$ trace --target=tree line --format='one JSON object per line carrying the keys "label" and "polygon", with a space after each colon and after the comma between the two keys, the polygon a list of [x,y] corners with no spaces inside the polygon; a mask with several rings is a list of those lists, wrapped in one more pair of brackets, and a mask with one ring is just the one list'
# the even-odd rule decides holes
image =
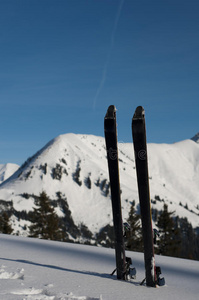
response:
{"label": "tree line", "polygon": [[[188,222],[187,218],[174,217],[174,212],[168,212],[168,207],[164,202],[161,212],[155,212],[156,217],[155,228],[153,231],[154,235],[154,250],[156,254],[183,258],[199,260],[199,228],[195,229],[192,227],[191,223]],[[129,250],[142,252],[143,250],[141,219],[140,215],[136,214],[134,206],[132,204],[128,219],[131,230],[126,232],[126,248]]]}
{"label": "tree line", "polygon": [[[42,191],[39,196],[34,196],[34,202],[35,206],[31,212],[26,215],[26,220],[30,221],[31,225],[26,229],[29,237],[51,240],[68,242],[72,242],[78,238],[76,237],[81,237],[81,240],[85,243],[90,243],[86,241],[88,241],[92,238],[92,234],[87,227],[87,226],[82,223],[76,226],[72,218],[66,199],[62,199],[61,193],[57,193],[58,200],[50,200],[45,191]],[[12,216],[12,212],[7,212],[5,211],[0,214],[0,233],[9,234],[13,233],[13,229],[10,223],[10,216]],[[63,217],[59,217],[56,212],[56,207],[58,202],[63,213]],[[23,196],[29,197],[29,194]]]}
{"label": "tree line", "polygon": [[[186,218],[174,217],[174,212],[168,212],[168,206],[164,203],[161,212],[155,211],[153,215],[155,219],[154,240],[154,249],[156,254],[170,256],[199,260],[199,230],[193,228]],[[35,200],[35,206],[31,215],[31,224],[29,227],[29,236],[37,238],[61,241],[69,241],[66,230],[56,213],[55,209],[45,191],[43,191]],[[136,213],[134,202],[131,206],[127,221],[130,229],[125,231],[125,244],[127,250],[143,252],[142,232],[140,215]],[[108,225],[95,236],[96,244],[100,244],[104,246],[114,247],[114,235],[112,226]],[[0,233],[12,234],[13,230],[10,224],[9,215],[5,212],[0,213]],[[82,236],[86,236],[88,240],[94,238],[91,233],[84,224],[80,224],[79,232]]]}

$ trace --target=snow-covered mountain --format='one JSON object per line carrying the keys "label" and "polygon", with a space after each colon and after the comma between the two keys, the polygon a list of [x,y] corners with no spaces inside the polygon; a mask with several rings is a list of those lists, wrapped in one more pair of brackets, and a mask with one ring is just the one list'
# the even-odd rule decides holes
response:
{"label": "snow-covered mountain", "polygon": [[18,170],[19,166],[20,165],[9,163],[5,164],[0,164],[0,184],[8,178],[15,172]]}
{"label": "snow-covered mountain", "polygon": [[[65,199],[75,224],[85,224],[92,233],[97,233],[100,229],[108,224],[112,224],[112,214],[108,171],[104,138],[91,135],[63,134],[59,136],[51,141],[43,148],[30,158],[9,178],[0,185],[0,204],[3,208],[13,205],[13,210],[19,212],[28,212],[32,210],[34,206],[35,195],[37,196],[44,190],[52,200]],[[167,203],[169,211],[175,211],[175,214],[181,217],[187,217],[194,227],[199,226],[199,190],[198,186],[199,178],[199,145],[190,139],[172,144],[148,144],[150,187],[152,203],[152,208],[159,210],[163,209],[163,203]],[[132,143],[119,143],[119,165],[120,169],[121,193],[123,213],[123,219],[127,218],[132,202],[135,201],[138,209],[138,196],[133,146]],[[26,233],[26,227],[29,223],[26,217],[22,218],[13,217],[12,221],[15,232]],[[63,210],[61,206],[57,205],[56,209],[58,216],[63,216]]]}

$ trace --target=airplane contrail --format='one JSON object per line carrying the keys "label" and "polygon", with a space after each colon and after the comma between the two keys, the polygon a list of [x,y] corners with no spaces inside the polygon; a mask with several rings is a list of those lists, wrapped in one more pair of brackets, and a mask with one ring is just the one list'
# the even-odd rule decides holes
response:
{"label": "airplane contrail", "polygon": [[117,28],[119,20],[123,5],[125,0],[121,0],[119,4],[117,12],[115,17],[114,24],[110,39],[110,44],[109,49],[108,51],[106,60],[103,68],[101,80],[96,92],[93,102],[93,109],[95,109],[97,101],[98,98],[100,93],[104,86],[104,84],[106,80],[106,76],[108,68],[108,66],[110,59],[111,54],[113,46],[114,46],[115,35]]}

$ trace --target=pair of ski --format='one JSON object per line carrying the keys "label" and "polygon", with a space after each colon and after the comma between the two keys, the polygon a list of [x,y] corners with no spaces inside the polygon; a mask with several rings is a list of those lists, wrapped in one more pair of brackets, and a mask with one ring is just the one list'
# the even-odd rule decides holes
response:
{"label": "pair of ski", "polygon": [[[156,285],[165,285],[164,278],[160,278],[161,271],[160,267],[155,267],[153,236],[152,222],[150,201],[149,188],[148,170],[147,153],[146,138],[145,117],[145,113],[143,108],[140,105],[136,110],[132,120],[132,132],[134,148],[137,177],[138,190],[140,205],[144,250],[145,273],[146,277],[141,284],[146,280],[146,286],[156,287]],[[120,187],[118,153],[117,140],[116,109],[114,105],[110,105],[108,109],[104,121],[104,126],[106,146],[110,182],[114,229],[115,237],[115,245],[116,265],[117,279],[127,280],[129,276],[133,278],[136,273],[136,269],[129,266],[132,264],[131,258],[126,257],[125,252],[124,235],[122,215],[121,208]]]}

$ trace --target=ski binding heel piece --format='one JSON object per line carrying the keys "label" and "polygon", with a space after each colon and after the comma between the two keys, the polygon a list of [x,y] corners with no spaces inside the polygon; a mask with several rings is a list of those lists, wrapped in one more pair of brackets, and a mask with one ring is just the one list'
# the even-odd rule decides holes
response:
{"label": "ski binding heel piece", "polygon": [[162,274],[161,269],[159,266],[156,266],[156,275],[157,279],[156,282],[157,280],[157,285],[160,286],[161,286],[165,285],[165,281],[164,277],[162,278],[160,278],[160,274]]}
{"label": "ski binding heel piece", "polygon": [[136,277],[136,268],[132,267],[134,268],[131,268],[130,265],[132,265],[132,259],[128,257],[126,257],[126,271],[127,279],[129,275],[130,279],[135,279]]}
{"label": "ski binding heel piece", "polygon": [[129,268],[129,275],[131,279],[136,279],[136,268]]}

